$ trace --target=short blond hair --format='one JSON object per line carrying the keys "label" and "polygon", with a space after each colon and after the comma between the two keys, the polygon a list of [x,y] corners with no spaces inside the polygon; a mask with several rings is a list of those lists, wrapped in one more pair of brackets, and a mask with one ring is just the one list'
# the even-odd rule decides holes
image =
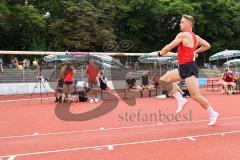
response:
{"label": "short blond hair", "polygon": [[189,20],[192,24],[193,27],[195,23],[195,22],[194,18],[192,16],[184,14],[184,15],[181,17],[186,19]]}

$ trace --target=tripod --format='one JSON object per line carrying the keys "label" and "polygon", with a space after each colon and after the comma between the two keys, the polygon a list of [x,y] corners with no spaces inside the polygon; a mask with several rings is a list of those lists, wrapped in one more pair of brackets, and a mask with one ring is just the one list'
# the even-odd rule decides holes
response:
{"label": "tripod", "polygon": [[[33,90],[32,94],[31,94],[28,102],[31,100],[33,95],[34,95],[35,91],[38,87],[39,85],[40,92],[41,104],[42,102],[43,97],[42,99],[43,92],[42,94],[42,88],[44,89],[45,93],[46,94],[49,101],[50,101],[49,95],[44,84],[44,79],[42,73],[41,67],[40,66],[37,72],[38,72],[38,73],[36,77],[38,80],[38,81],[35,86]],[[34,75],[36,73],[35,71]]]}

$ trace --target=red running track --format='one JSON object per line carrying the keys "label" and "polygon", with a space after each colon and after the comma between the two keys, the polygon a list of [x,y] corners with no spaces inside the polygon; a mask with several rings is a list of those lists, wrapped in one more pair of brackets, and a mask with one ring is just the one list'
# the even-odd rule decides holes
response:
{"label": "red running track", "polygon": [[[98,118],[87,121],[63,121],[57,118],[55,114],[55,104],[44,101],[42,104],[38,101],[31,101],[28,105],[26,101],[0,103],[0,153],[1,159],[31,160],[40,159],[48,160],[57,159],[65,160],[70,159],[87,159],[91,160],[102,159],[116,160],[129,159],[137,159],[141,160],[150,159],[189,159],[204,160],[215,159],[228,160],[240,159],[240,114],[239,101],[240,95],[223,95],[219,93],[202,91],[204,96],[210,101],[212,105],[221,115],[221,116],[216,126],[212,127],[207,126],[208,118],[206,111],[201,108],[198,104],[191,100],[181,115],[186,117],[180,121],[168,119],[169,121],[161,119],[161,120],[146,121],[143,115],[158,114],[159,111],[167,115],[171,115],[175,112],[176,106],[176,101],[171,98],[166,99],[146,98],[138,98],[136,106],[129,106],[121,99],[118,105],[112,112]],[[96,108],[99,104],[81,103],[74,103],[71,107],[72,113],[82,113]],[[139,120],[135,118],[127,121],[122,119],[126,114],[131,115],[141,113],[143,119]],[[113,103],[110,99],[107,103]]]}

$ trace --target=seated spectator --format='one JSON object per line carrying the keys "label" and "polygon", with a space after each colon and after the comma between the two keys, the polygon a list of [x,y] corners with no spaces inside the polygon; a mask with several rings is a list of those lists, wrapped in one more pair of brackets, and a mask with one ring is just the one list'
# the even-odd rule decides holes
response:
{"label": "seated spectator", "polygon": [[134,69],[135,71],[139,70],[139,67],[138,62],[135,62],[134,65]]}
{"label": "seated spectator", "polygon": [[239,77],[240,76],[239,72],[236,71],[234,74],[234,77]]}
{"label": "seated spectator", "polygon": [[159,87],[160,81],[160,75],[156,73],[157,74],[153,74],[155,75],[151,78],[150,86],[151,88],[156,90],[156,94],[155,94],[157,97],[157,91]]}
{"label": "seated spectator", "polygon": [[[224,71],[223,75],[222,76],[223,80],[223,84],[225,92],[229,93],[227,94],[232,94],[232,90],[234,94],[235,92],[236,94],[236,84],[234,82],[234,76],[232,72],[229,68],[226,68]],[[228,90],[228,86],[232,87],[231,88],[231,90]],[[224,91],[221,92],[224,93]]]}
{"label": "seated spectator", "polygon": [[151,97],[151,93],[153,89],[154,88],[150,86],[149,77],[147,74],[144,74],[141,78],[141,83],[139,89],[141,98],[142,96],[143,98],[143,92],[144,90],[148,90],[149,92],[149,97]]}
{"label": "seated spectator", "polygon": [[128,98],[128,94],[131,93],[128,91],[135,91],[133,92],[138,91],[134,89],[136,89],[135,82],[136,84],[136,79],[134,78],[130,75],[129,76],[126,80],[126,89],[124,90],[125,94],[124,92],[124,98]]}
{"label": "seated spectator", "polygon": [[23,60],[23,64],[24,70],[25,70],[29,69],[30,63],[31,62],[27,59],[25,59]]}
{"label": "seated spectator", "polygon": [[32,63],[33,65],[33,69],[37,69],[38,67],[38,60],[35,58]]}
{"label": "seated spectator", "polygon": [[18,68],[18,61],[17,57],[15,57],[11,59],[11,68],[16,69]]}
{"label": "seated spectator", "polygon": [[159,74],[155,73],[157,74],[153,74],[155,75],[151,78],[151,84],[154,85],[155,88],[159,87],[160,82],[160,78]]}
{"label": "seated spectator", "polygon": [[88,87],[88,78],[86,77],[84,77],[83,82],[83,86],[78,87],[80,88],[80,92],[79,90],[78,95],[79,97],[78,98],[79,102],[87,102],[88,100],[88,94],[90,90]]}
{"label": "seated spectator", "polygon": [[104,75],[103,72],[100,72],[98,77],[100,88],[102,91],[106,91],[108,89],[107,84],[107,79]]}
{"label": "seated spectator", "polygon": [[3,61],[0,57],[0,72],[3,72]]}
{"label": "seated spectator", "polygon": [[130,75],[129,76],[126,80],[127,86],[127,90],[131,89],[135,89],[135,87],[136,79],[134,78]]}
{"label": "seated spectator", "polygon": [[87,102],[88,100],[87,91],[88,90],[84,88],[83,90],[79,91],[79,102]]}
{"label": "seated spectator", "polygon": [[57,82],[57,87],[55,91],[56,91],[55,96],[56,100],[55,98],[55,102],[57,102],[62,103],[62,99],[63,89],[64,81],[61,77]]}

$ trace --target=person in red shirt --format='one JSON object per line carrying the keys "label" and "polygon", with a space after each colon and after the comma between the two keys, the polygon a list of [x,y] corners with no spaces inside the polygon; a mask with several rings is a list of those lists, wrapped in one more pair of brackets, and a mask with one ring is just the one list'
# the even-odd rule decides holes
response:
{"label": "person in red shirt", "polygon": [[64,66],[63,66],[61,70],[62,78],[64,83],[63,87],[63,91],[65,95],[64,101],[72,101],[72,98],[71,100],[70,96],[72,92],[72,86],[74,81],[75,71],[73,67],[70,62],[66,62]]}
{"label": "person in red shirt", "polygon": [[99,68],[94,64],[94,60],[92,59],[90,59],[86,68],[86,74],[88,78],[88,86],[90,90],[90,101],[91,103],[96,102],[98,102],[98,97],[97,99],[99,89],[98,78],[97,79],[99,72]]}
{"label": "person in red shirt", "polygon": [[[199,52],[203,52],[209,49],[211,45],[207,41],[196,35],[192,30],[195,22],[193,17],[188,15],[183,15],[180,22],[180,29],[181,31],[172,42],[165,46],[162,50],[157,52],[154,52],[150,55],[167,56],[177,56],[178,60],[178,65],[179,65],[178,69],[173,70],[168,72],[160,78],[161,85],[165,85],[172,86],[168,91],[177,99],[178,103],[178,108],[176,113],[180,113],[187,104],[187,99],[183,98],[179,91],[177,89],[175,82],[185,79],[186,85],[192,98],[197,102],[205,109],[206,109],[209,115],[210,119],[208,125],[215,125],[220,114],[216,112],[205,98],[201,95],[199,91],[198,72],[198,68],[195,62],[195,56],[197,57]],[[177,54],[170,52],[173,48],[177,47],[178,45],[178,50]],[[201,47],[197,49],[198,45]]]}
{"label": "person in red shirt", "polygon": [[223,82],[224,90],[228,92],[230,95],[231,93],[231,91],[228,91],[228,86],[231,86],[233,90],[233,92],[237,93],[236,92],[236,84],[234,82],[234,76],[232,72],[229,68],[226,68],[224,71],[223,76],[222,74]]}

